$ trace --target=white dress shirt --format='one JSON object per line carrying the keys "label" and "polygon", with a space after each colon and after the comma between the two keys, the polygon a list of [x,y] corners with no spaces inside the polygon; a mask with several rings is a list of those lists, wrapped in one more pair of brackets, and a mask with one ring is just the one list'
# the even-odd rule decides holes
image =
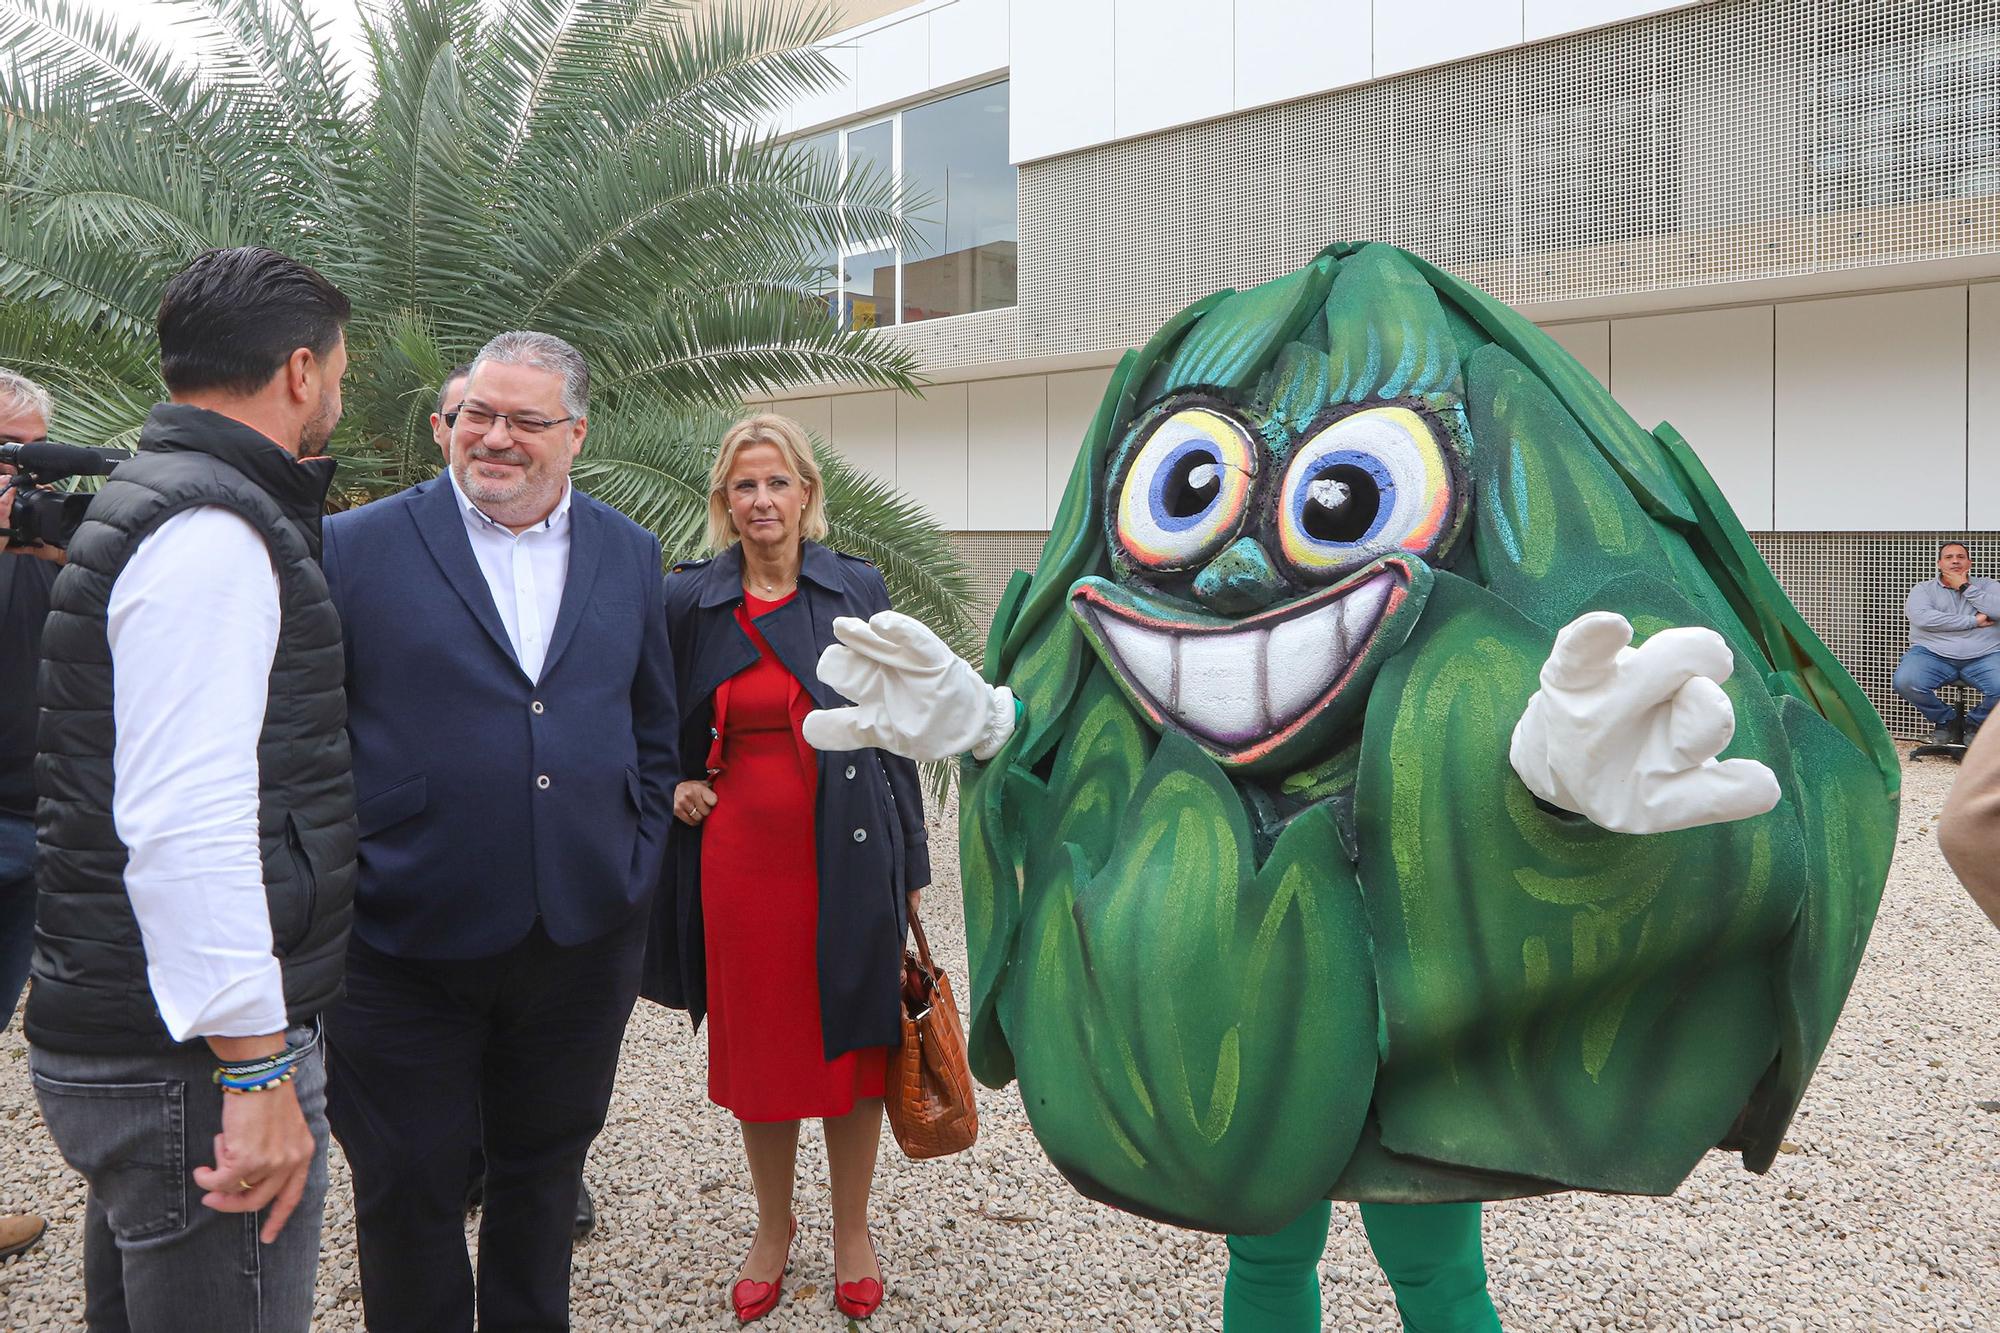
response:
{"label": "white dress shirt", "polygon": [[570,553],[570,514],[572,490],[567,481],[557,505],[547,518],[518,534],[486,515],[465,493],[452,469],[445,470],[462,512],[473,549],[517,661],[530,682],[539,680],[562,600]]}
{"label": "white dress shirt", "polygon": [[279,583],[268,548],[254,527],[227,508],[204,506],[175,515],[142,541],[111,588],[107,630],[114,680],[113,820],[129,855],[123,881],[142,935],[151,990],[169,1032],[177,1040],[278,1034],[288,1026],[280,968],[275,956],[259,839],[259,746],[280,625]]}

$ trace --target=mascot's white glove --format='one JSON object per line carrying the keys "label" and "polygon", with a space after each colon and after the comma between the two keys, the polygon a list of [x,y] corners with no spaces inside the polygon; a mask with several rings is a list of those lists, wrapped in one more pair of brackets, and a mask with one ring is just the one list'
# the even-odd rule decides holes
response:
{"label": "mascot's white glove", "polygon": [[1535,795],[1611,831],[1645,834],[1737,820],[1768,812],[1781,796],[1775,776],[1767,766],[1750,759],[1715,760],[1734,734],[1734,709],[1719,684],[1734,670],[1730,648],[1719,634],[1706,628],[1672,628],[1653,635],[1638,649],[1631,648],[1632,626],[1619,614],[1597,611],[1579,617],[1561,631],[1540,674],[1541,685],[1514,730],[1510,750],[1511,766]]}
{"label": "mascot's white glove", "polygon": [[939,761],[970,751],[977,760],[991,759],[1012,735],[1015,724],[1015,700],[1009,688],[991,686],[920,620],[886,609],[865,621],[852,617],[837,618],[832,626],[837,642],[823,651],[817,668],[820,680],[854,702],[852,707],[812,711],[803,722],[804,738],[817,749],[838,751],[875,747],[918,761]]}

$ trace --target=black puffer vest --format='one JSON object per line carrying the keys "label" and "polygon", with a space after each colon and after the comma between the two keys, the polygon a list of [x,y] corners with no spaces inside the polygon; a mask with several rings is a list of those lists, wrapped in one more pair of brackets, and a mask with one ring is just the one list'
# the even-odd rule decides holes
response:
{"label": "black puffer vest", "polygon": [[184,404],[156,405],[141,435],[140,452],[110,477],[69,547],[69,564],[54,585],[43,641],[37,762],[39,881],[34,982],[24,1022],[30,1042],[49,1049],[89,1053],[136,1053],[173,1045],[150,991],[141,934],[122,881],[127,856],[112,817],[114,721],[107,615],[113,585],[143,539],[174,515],[199,506],[222,506],[242,516],[265,538],[279,579],[281,621],[258,752],[260,779],[259,827],[266,898],[292,1024],[308,1022],[340,994],[356,867],[354,800],[345,725],[344,668],[339,619],[320,566],[320,518],[332,472],[330,461],[302,465],[263,435],[226,417]]}

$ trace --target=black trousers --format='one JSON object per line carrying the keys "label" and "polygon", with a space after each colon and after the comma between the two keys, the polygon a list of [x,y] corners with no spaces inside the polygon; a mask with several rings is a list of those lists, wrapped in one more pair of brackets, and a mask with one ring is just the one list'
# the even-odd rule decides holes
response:
{"label": "black trousers", "polygon": [[[642,913],[630,925],[596,941],[569,947],[554,945],[538,922],[527,938],[503,954],[486,959],[433,961],[393,958],[352,939],[345,998],[325,1015],[329,1055],[329,1122],[347,1157],[353,1178],[365,1320],[369,1333],[472,1333],[476,1303],[481,1333],[522,1333],[569,1329],[569,1271],[579,1175],[589,1146],[605,1120],[623,1035],[639,986],[646,918]],[[476,1287],[464,1239],[465,1163],[482,1139],[487,1165]]]}

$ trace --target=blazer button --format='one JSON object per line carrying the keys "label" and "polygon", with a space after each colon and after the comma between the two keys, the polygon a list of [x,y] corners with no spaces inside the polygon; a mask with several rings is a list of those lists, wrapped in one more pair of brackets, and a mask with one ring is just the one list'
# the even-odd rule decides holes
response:
{"label": "blazer button", "polygon": [[855,842],[860,843],[865,842],[867,838],[866,830],[857,828],[852,835]]}
{"label": "blazer button", "polygon": [[551,784],[551,780],[549,776],[545,774],[537,776],[536,783],[538,789],[546,790],[550,788]]}
{"label": "blazer button", "polygon": [[850,765],[845,768],[845,777],[851,781],[856,775],[856,769],[854,765]]}
{"label": "blazer button", "polygon": [[539,700],[536,700],[531,703],[531,709],[533,713],[538,715],[544,713],[545,710],[543,702]]}

